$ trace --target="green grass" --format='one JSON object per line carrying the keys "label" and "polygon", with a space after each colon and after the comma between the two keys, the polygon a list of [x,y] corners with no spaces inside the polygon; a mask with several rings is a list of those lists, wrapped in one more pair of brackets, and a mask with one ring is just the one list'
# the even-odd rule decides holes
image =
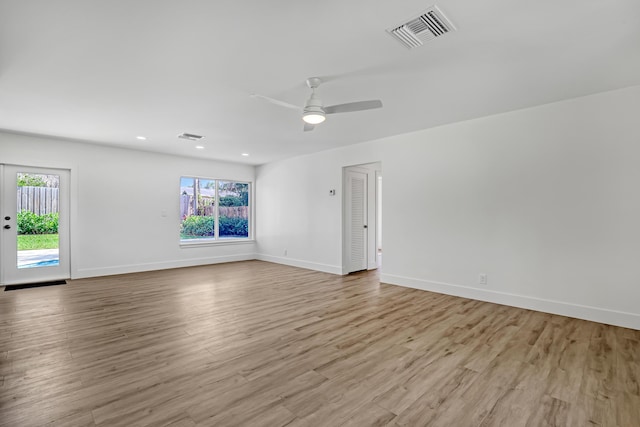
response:
{"label": "green grass", "polygon": [[59,243],[58,238],[58,234],[35,234],[31,235],[17,235],[18,249],[19,251],[24,250],[49,249],[54,249],[58,248]]}

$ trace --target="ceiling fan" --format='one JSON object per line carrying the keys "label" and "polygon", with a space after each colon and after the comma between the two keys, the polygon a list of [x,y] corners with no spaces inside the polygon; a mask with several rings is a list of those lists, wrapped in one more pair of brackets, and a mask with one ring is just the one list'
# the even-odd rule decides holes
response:
{"label": "ceiling fan", "polygon": [[326,115],[333,114],[360,111],[372,109],[381,108],[383,103],[379,100],[373,100],[354,102],[329,106],[323,106],[322,101],[317,96],[315,91],[323,81],[318,77],[314,77],[306,79],[306,84],[312,91],[303,108],[298,106],[265,96],[257,94],[251,94],[251,97],[260,98],[272,103],[283,107],[297,110],[302,112],[302,118],[304,122],[304,131],[312,131],[316,125],[325,121]]}

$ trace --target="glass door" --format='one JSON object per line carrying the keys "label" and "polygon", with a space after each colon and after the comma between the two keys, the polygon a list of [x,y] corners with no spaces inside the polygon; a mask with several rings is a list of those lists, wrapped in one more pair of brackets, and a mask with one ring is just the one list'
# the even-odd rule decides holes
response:
{"label": "glass door", "polygon": [[40,282],[70,278],[68,195],[69,177],[69,170],[49,169],[4,165],[2,173],[2,253],[1,257],[2,273],[2,282],[4,285]]}

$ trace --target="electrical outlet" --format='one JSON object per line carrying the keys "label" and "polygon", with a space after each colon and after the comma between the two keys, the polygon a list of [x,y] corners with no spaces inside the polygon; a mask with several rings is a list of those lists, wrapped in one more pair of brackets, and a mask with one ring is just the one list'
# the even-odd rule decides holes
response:
{"label": "electrical outlet", "polygon": [[284,256],[287,256],[288,252],[287,249],[284,249]]}
{"label": "electrical outlet", "polygon": [[484,285],[488,284],[487,283],[487,275],[486,273],[483,273],[479,274],[479,284]]}

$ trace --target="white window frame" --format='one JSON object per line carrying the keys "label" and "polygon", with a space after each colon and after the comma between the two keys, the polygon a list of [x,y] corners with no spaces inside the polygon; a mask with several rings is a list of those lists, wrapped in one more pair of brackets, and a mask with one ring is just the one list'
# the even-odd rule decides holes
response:
{"label": "white window frame", "polygon": [[[214,203],[214,236],[210,237],[197,238],[193,239],[185,239],[179,238],[180,246],[184,248],[208,246],[246,244],[255,242],[254,235],[254,215],[253,202],[254,198],[253,189],[253,182],[234,179],[213,178],[191,175],[180,175],[180,184],[183,178],[193,179],[195,185],[195,179],[215,182]],[[247,227],[248,227],[248,236],[240,238],[224,238],[220,239],[219,234],[219,182],[232,182],[236,183],[247,184],[249,194],[248,201],[248,209],[249,215]]]}

